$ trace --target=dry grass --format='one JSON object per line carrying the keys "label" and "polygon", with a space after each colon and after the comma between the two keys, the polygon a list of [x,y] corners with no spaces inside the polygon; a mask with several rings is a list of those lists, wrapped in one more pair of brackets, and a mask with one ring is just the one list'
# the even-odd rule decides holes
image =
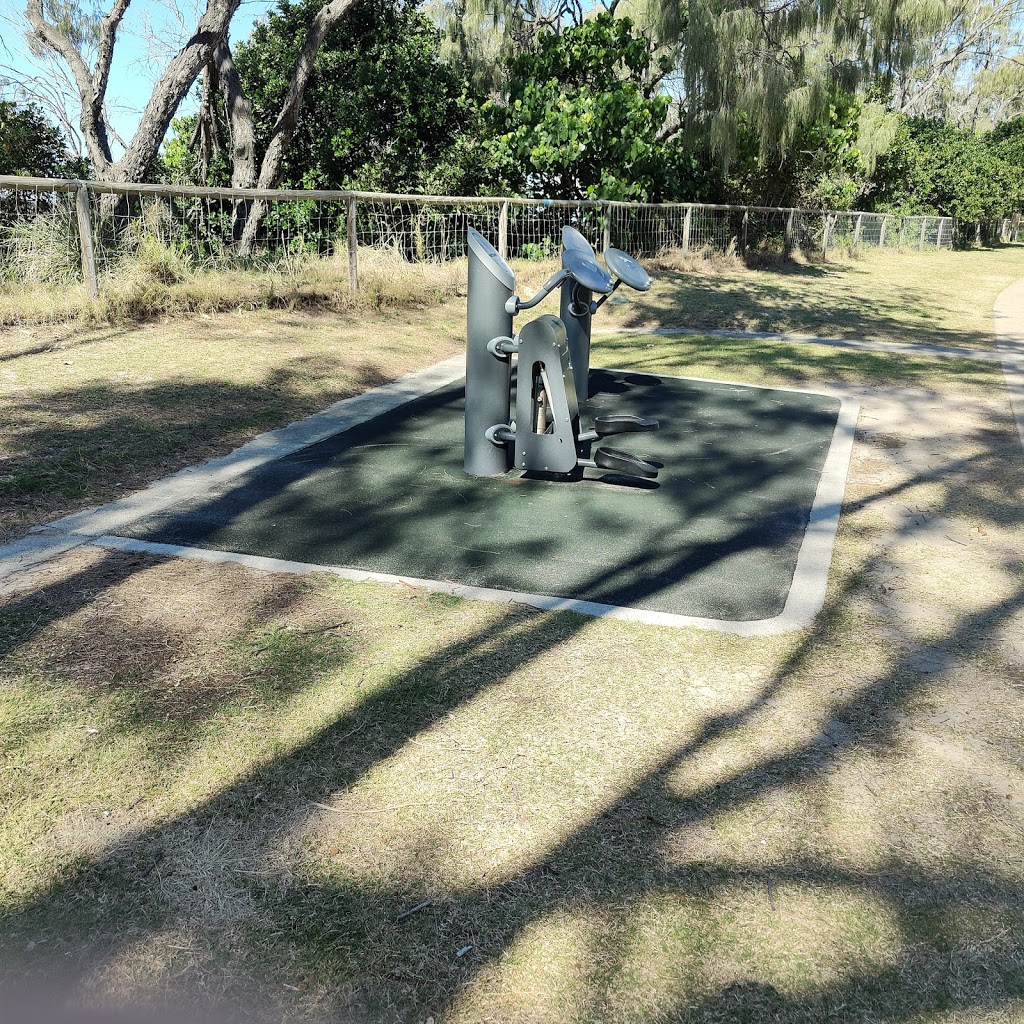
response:
{"label": "dry grass", "polygon": [[[0,892],[0,972],[9,984],[68,985],[81,997],[239,1006],[280,1021],[586,1022],[1015,1024],[1024,1018],[1024,748],[1024,463],[996,368],[780,345],[636,336],[601,339],[599,361],[768,384],[838,382],[861,395],[862,412],[825,611],[808,631],[763,640],[548,614],[425,595],[421,591],[77,549],[6,592],[0,613]],[[177,407],[178,373],[255,396],[250,410],[284,390],[284,417],[386,358],[423,362],[454,349],[458,309],[440,307],[339,325],[301,313],[189,320],[183,353],[179,325],[64,337],[59,351],[30,338],[13,361],[16,407],[50,403],[123,365],[128,406],[141,395],[171,418],[224,400],[198,390]],[[216,447],[248,423],[182,444]],[[313,352],[318,372],[275,373]],[[353,377],[328,387],[339,351]]]}
{"label": "dry grass", "polygon": [[367,247],[359,252],[360,290],[354,295],[349,294],[347,264],[343,256],[325,259],[306,257],[283,261],[260,272],[238,269],[192,269],[162,249],[125,263],[101,280],[99,300],[90,301],[82,285],[46,284],[0,287],[0,325],[56,324],[70,322],[82,324],[127,324],[172,315],[270,309],[320,309],[349,314],[399,307],[412,307],[439,303],[465,290],[466,268],[462,262],[410,264],[391,253]]}
{"label": "dry grass", "polygon": [[267,311],[171,318],[134,328],[20,328],[0,337],[0,413],[7,427],[0,436],[0,538],[6,539],[65,512],[116,496],[176,469],[222,454],[262,431],[298,419],[336,401],[458,352],[461,339],[437,319],[444,311],[400,308],[373,313],[354,311],[345,316]]}
{"label": "dry grass", "polygon": [[1024,991],[1021,750],[1024,611],[1024,474],[1005,400],[998,392],[868,387],[826,612],[810,632],[752,640],[502,608],[384,587],[82,550],[67,555],[7,601],[3,734],[7,745],[0,871],[7,907],[4,962],[23,976],[62,980],[99,998],[181,999],[258,1006],[281,1020],[804,1022],[839,1021],[1019,1021]]}

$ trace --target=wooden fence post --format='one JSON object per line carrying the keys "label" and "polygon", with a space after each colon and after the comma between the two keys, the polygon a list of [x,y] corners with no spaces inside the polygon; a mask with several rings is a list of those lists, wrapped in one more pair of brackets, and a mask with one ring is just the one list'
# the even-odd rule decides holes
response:
{"label": "wooden fence post", "polygon": [[356,200],[354,196],[349,196],[346,201],[347,256],[348,262],[349,292],[354,295],[359,289],[358,274],[358,255],[356,209]]}
{"label": "wooden fence post", "polygon": [[499,213],[498,234],[498,251],[502,258],[507,260],[508,256],[508,242],[507,238],[508,230],[508,223],[509,203],[507,199],[502,202]]}
{"label": "wooden fence post", "polygon": [[610,204],[605,204],[604,209],[605,219],[603,235],[603,246],[604,250],[611,248],[611,240],[612,236],[611,227],[611,220],[613,208]]}
{"label": "wooden fence post", "polygon": [[855,226],[854,239],[854,248],[858,248],[860,244],[862,229],[863,213],[858,213],[858,214]]}
{"label": "wooden fence post", "polygon": [[684,254],[688,254],[690,247],[691,224],[692,214],[692,205],[687,203],[684,217],[683,234],[682,249]]}
{"label": "wooden fence post", "polygon": [[745,256],[748,246],[748,233],[749,207],[745,207],[742,219],[741,252]]}
{"label": "wooden fence post", "polygon": [[98,279],[93,238],[91,214],[91,206],[88,188],[84,182],[80,182],[76,190],[76,213],[79,235],[83,278],[89,297],[94,300],[99,297]]}
{"label": "wooden fence post", "polygon": [[823,213],[823,228],[822,251],[823,258],[827,255],[829,237],[830,217],[828,213]]}
{"label": "wooden fence post", "polygon": [[791,208],[788,214],[785,227],[784,246],[784,255],[787,259],[791,256],[793,245],[793,234],[795,209]]}
{"label": "wooden fence post", "polygon": [[923,251],[928,220],[928,217],[922,217],[919,240],[919,251]]}
{"label": "wooden fence post", "polygon": [[884,248],[886,231],[888,219],[887,215],[883,213],[880,228],[878,247],[880,248]]}

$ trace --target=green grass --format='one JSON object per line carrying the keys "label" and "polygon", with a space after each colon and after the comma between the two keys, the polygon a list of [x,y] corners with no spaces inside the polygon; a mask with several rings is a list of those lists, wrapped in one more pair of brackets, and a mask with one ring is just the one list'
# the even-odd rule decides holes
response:
{"label": "green grass", "polygon": [[[596,360],[648,370],[795,386],[837,384],[860,393],[863,409],[825,611],[807,631],[762,639],[653,627],[431,596],[420,591],[79,548],[2,598],[0,622],[0,985],[67,986],[87,999],[227,1004],[285,1021],[586,1022],[1009,1024],[1024,1018],[1024,868],[1024,759],[1020,667],[1024,660],[1024,467],[999,374],[992,364],[916,359],[780,343],[632,335],[600,339]],[[183,321],[136,330],[11,337],[3,364],[18,472],[51,480],[13,514],[22,525],[139,482],[353,390],[459,349],[458,306],[344,325],[298,314]]]}
{"label": "green grass", "polygon": [[686,273],[657,275],[652,296],[625,306],[608,304],[604,326],[667,326],[803,333],[819,336],[988,348],[993,347],[991,310],[997,293],[1024,274],[1024,246],[1008,246],[989,250],[864,253],[856,260],[803,265],[779,263],[752,270],[727,261],[679,260]]}

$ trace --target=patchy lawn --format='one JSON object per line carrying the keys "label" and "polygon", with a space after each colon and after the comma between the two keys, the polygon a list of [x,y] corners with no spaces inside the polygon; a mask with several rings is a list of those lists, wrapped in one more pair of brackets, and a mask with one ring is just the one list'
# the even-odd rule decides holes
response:
{"label": "patchy lawn", "polygon": [[[631,335],[601,339],[595,361],[796,387],[833,382],[859,394],[862,412],[825,611],[810,630],[769,639],[669,629],[430,596],[414,590],[78,548],[15,582],[0,608],[0,903],[0,977],[105,999],[242,1007],[284,1021],[534,1022],[1015,1022],[1024,1018],[1024,748],[1024,462],[997,367],[770,343]],[[15,408],[67,396],[107,376],[100,422],[117,425],[115,372],[129,373],[128,397],[156,388],[181,442],[166,461],[217,450],[346,392],[458,350],[458,307],[440,307],[422,321],[351,324],[249,317],[233,346],[229,320],[91,340],[15,358]],[[119,435],[127,485],[163,470],[128,428]],[[116,494],[118,466],[101,462],[86,431],[77,447]],[[107,494],[83,470],[84,491],[61,506]],[[201,426],[211,410],[231,410],[211,428]],[[184,380],[214,389],[181,395]],[[19,519],[55,512],[57,499]]]}
{"label": "patchy lawn", "polygon": [[681,260],[686,273],[658,273],[652,295],[626,305],[608,304],[607,326],[672,326],[778,332],[794,332],[826,337],[860,338],[869,340],[992,348],[992,306],[998,293],[1024,274],[1024,246],[1008,246],[990,250],[864,253],[852,261],[798,264],[780,262],[752,270],[727,261]]}

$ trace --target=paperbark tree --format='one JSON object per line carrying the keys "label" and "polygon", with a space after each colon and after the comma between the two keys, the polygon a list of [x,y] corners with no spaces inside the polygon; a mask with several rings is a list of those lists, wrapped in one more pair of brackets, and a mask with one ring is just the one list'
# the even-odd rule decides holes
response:
{"label": "paperbark tree", "polygon": [[105,102],[118,31],[131,0],[115,0],[109,11],[94,22],[94,50],[90,55],[81,38],[67,29],[62,9],[41,0],[29,0],[25,11],[35,43],[57,54],[70,70],[80,101],[80,128],[95,177],[100,181],[120,182],[144,180],[156,157],[171,120],[188,91],[227,33],[230,22],[241,0],[209,0],[191,36],[174,56],[156,83],[142,114],[138,127],[119,158],[113,155]]}
{"label": "paperbark tree", "polygon": [[[69,70],[80,104],[79,127],[96,180],[112,182],[145,181],[178,107],[202,72],[204,79],[204,107],[217,89],[221,92],[229,119],[233,161],[233,186],[271,188],[279,184],[284,156],[293,135],[316,54],[327,32],[359,0],[328,0],[313,20],[294,67],[289,86],[262,162],[257,166],[253,141],[252,111],[233,61],[227,34],[241,0],[209,0],[194,29],[156,81],[137,128],[119,156],[114,155],[105,103],[118,32],[132,0],[115,0],[105,15],[89,20],[73,2],[69,5],[57,0],[29,0],[25,11],[34,44],[58,56]],[[259,213],[248,217],[242,247],[251,246]],[[85,18],[89,32],[75,31]],[[199,118],[211,127],[215,119]]]}

